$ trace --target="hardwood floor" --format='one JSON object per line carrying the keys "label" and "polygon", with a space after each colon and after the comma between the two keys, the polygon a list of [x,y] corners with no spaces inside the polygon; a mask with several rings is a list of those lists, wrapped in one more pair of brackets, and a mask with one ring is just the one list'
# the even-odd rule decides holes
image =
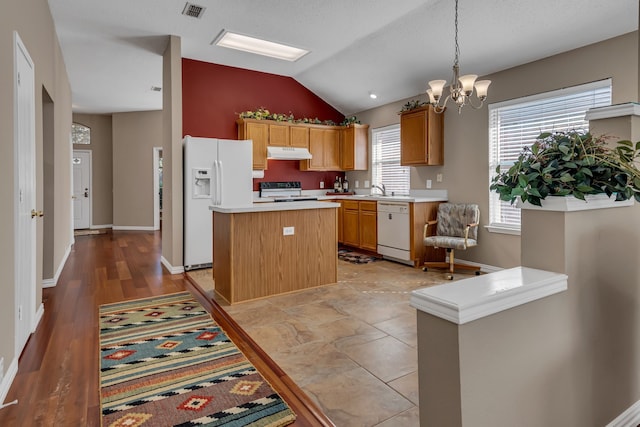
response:
{"label": "hardwood floor", "polygon": [[78,236],[56,287],[43,290],[44,315],[36,331],[29,340],[20,360],[19,369],[5,402],[17,399],[18,403],[0,410],[0,426],[100,426],[98,331],[97,315],[99,305],[109,303],[188,290],[212,313],[214,318],[263,375],[290,405],[298,417],[293,426],[333,426],[331,422],[244,332],[223,311],[200,292],[197,286],[188,281],[185,275],[170,275],[162,267],[160,261],[161,232],[115,232],[100,235]]}

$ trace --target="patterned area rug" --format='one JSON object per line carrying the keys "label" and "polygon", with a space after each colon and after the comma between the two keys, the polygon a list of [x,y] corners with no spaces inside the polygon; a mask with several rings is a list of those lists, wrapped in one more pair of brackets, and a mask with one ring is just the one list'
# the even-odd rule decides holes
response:
{"label": "patterned area rug", "polygon": [[151,426],[253,426],[272,427],[288,425],[295,420],[295,414],[211,318],[208,312],[186,292],[100,306],[101,396],[102,426],[124,427]]}
{"label": "patterned area rug", "polygon": [[356,264],[363,264],[373,262],[377,260],[378,258],[368,255],[362,254],[358,252],[352,251],[345,249],[338,249],[338,258],[345,261]]}

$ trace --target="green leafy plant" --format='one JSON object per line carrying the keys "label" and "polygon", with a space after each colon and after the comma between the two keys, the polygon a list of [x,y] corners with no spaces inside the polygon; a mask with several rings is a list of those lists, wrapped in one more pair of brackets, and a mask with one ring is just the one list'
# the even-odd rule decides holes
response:
{"label": "green leafy plant", "polygon": [[615,195],[616,202],[633,198],[640,203],[640,171],[636,163],[640,158],[640,141],[635,144],[626,140],[618,141],[615,147],[608,147],[605,136],[595,137],[588,132],[568,131],[567,132],[541,133],[531,147],[525,147],[514,164],[506,171],[500,171],[499,165],[496,171],[497,175],[492,179],[490,189],[498,193],[501,200],[513,203],[519,198],[523,202],[527,201],[534,205],[541,206],[541,201],[549,196],[572,196],[585,201],[585,195],[602,194]]}
{"label": "green leafy plant", "polygon": [[342,126],[348,126],[351,124],[358,124],[362,123],[358,120],[356,116],[351,116],[349,117],[345,117],[345,119],[339,124]]}
{"label": "green leafy plant", "polygon": [[413,100],[408,102],[403,105],[400,112],[404,112],[413,110],[419,108],[423,107],[429,103],[418,100]]}

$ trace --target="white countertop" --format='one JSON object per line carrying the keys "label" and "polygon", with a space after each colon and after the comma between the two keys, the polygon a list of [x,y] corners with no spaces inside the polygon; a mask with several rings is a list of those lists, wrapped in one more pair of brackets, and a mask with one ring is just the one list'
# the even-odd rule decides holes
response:
{"label": "white countertop", "polygon": [[395,196],[361,195],[341,195],[337,194],[335,195],[318,196],[318,200],[368,200],[382,202],[388,201],[389,202],[410,202],[414,203],[427,202],[446,202],[447,198],[437,197],[407,196]]}
{"label": "white countertop", "polygon": [[256,212],[279,211],[315,209],[337,208],[341,205],[337,203],[322,201],[300,201],[296,202],[268,202],[254,203],[253,205],[234,207],[209,206],[210,211],[222,213],[245,213]]}
{"label": "white countertop", "polygon": [[463,324],[539,299],[567,290],[567,275],[525,267],[516,267],[457,281],[413,291],[410,300],[411,306],[417,309],[457,324]]}

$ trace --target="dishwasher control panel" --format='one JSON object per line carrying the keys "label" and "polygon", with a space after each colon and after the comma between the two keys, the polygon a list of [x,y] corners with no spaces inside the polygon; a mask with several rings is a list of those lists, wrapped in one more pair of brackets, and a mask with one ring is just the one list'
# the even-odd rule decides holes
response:
{"label": "dishwasher control panel", "polygon": [[400,213],[405,214],[409,214],[409,203],[405,202],[382,202],[378,201],[377,208],[378,212]]}

